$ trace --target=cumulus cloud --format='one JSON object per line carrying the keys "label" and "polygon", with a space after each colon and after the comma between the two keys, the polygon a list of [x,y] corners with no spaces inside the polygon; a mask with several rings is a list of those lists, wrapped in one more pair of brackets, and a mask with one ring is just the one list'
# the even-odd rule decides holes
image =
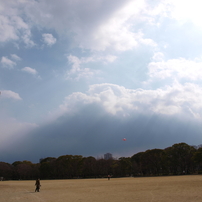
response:
{"label": "cumulus cloud", "polygon": [[115,61],[117,57],[113,55],[99,56],[94,55],[89,57],[83,57],[79,58],[76,56],[72,55],[68,55],[67,57],[69,64],[71,64],[72,65],[70,70],[68,72],[67,70],[66,79],[73,79],[78,80],[82,78],[89,78],[95,75],[96,74],[98,74],[98,72],[99,71],[88,68],[82,68],[82,64],[93,63],[97,62],[101,62],[105,64],[107,63],[111,63]]}
{"label": "cumulus cloud", "polygon": [[15,54],[11,54],[12,59],[14,59],[16,61],[20,61],[22,59],[20,57]]}
{"label": "cumulus cloud", "polygon": [[[196,25],[201,27],[202,25],[200,18],[201,17],[200,2],[196,0],[190,1],[184,1],[180,0],[178,1],[172,0],[170,0],[167,2],[173,5],[173,9],[171,15],[172,17],[176,19],[182,23],[185,23],[186,21],[190,21]],[[183,7],[182,5],[183,3]]]}
{"label": "cumulus cloud", "polygon": [[152,58],[153,61],[157,61],[157,62],[165,60],[164,59],[164,54],[160,52],[156,52],[156,54],[155,52]]}
{"label": "cumulus cloud", "polygon": [[164,89],[150,90],[137,89],[137,90],[126,89],[125,87],[112,84],[98,84],[90,86],[89,90],[87,94],[81,93],[74,93],[66,98],[64,104],[60,106],[62,111],[68,112],[69,111],[77,110],[77,107],[83,105],[91,103],[95,103],[101,105],[106,112],[113,115],[125,116],[129,116],[136,113],[143,114],[157,114],[187,116],[195,118],[202,118],[202,105],[200,102],[199,96],[202,92],[202,88],[195,84],[188,83],[184,85],[178,84],[180,83],[176,83],[172,86],[168,86]]}
{"label": "cumulus cloud", "polygon": [[[22,138],[20,138],[12,145],[12,149],[19,148],[15,154],[15,159],[30,159],[36,161],[41,157],[54,156],[58,157],[59,155],[70,154],[92,155],[96,157],[110,151],[115,156],[121,156],[132,155],[142,149],[164,148],[178,142],[191,142],[191,144],[198,144],[201,140],[201,125],[202,105],[200,102],[201,98],[198,98],[202,91],[200,87],[190,84],[183,86],[179,84],[170,88],[163,90],[156,90],[150,91],[141,89],[137,90],[127,89],[121,86],[105,83],[107,84],[92,85],[86,93],[77,92],[67,96],[60,108],[60,113],[53,121],[35,129]],[[123,146],[122,142],[124,136],[128,140]]]}
{"label": "cumulus cloud", "polygon": [[42,34],[42,35],[44,42],[45,43],[49,46],[51,46],[56,43],[57,39],[52,36],[54,35],[47,33],[46,33]]}
{"label": "cumulus cloud", "polygon": [[[184,58],[174,59],[170,59],[166,61],[162,59],[163,55],[159,53],[158,54],[158,55],[155,54],[153,59],[155,59],[156,61],[150,63],[149,62],[148,68],[149,72],[149,76],[153,78],[158,78],[163,79],[167,78],[182,79],[182,78],[192,80],[192,81],[201,79],[202,77],[202,62],[194,61],[192,60],[188,60]],[[157,60],[157,56],[160,61],[157,61]]]}
{"label": "cumulus cloud", "polygon": [[0,42],[2,42],[21,40],[25,43],[27,47],[31,47],[35,45],[35,44],[31,39],[31,33],[30,29],[29,24],[24,21],[21,15],[22,10],[26,7],[27,2],[25,1],[16,1],[10,0],[12,1],[2,1],[0,2],[1,6],[0,25]]}
{"label": "cumulus cloud", "polygon": [[30,30],[28,29],[26,30],[25,30],[22,36],[22,39],[24,43],[25,43],[27,48],[30,48],[36,45],[31,39],[31,37],[32,35]]}
{"label": "cumulus cloud", "polygon": [[26,67],[22,68],[22,71],[26,72],[30,74],[35,75],[37,74],[37,71],[34,69],[29,67]]}
{"label": "cumulus cloud", "polygon": [[[171,0],[152,2],[137,0],[136,1],[130,0],[123,1],[119,0],[111,0],[113,1],[102,0],[96,1],[88,0],[84,2],[80,1],[61,0],[59,4],[53,0],[35,1],[17,1],[11,0],[9,1],[1,1],[1,8],[2,15],[0,15],[0,37],[0,41],[5,42],[11,40],[23,40],[27,47],[32,47],[36,45],[32,40],[31,28],[34,26],[40,29],[43,27],[54,30],[61,36],[71,37],[71,41],[73,41],[81,48],[100,51],[109,50],[123,51],[130,50],[137,46],[140,43],[150,46],[156,46],[156,44],[151,38],[145,38],[143,33],[139,30],[134,30],[134,24],[140,22],[145,22],[159,26],[161,22],[162,18],[171,18],[180,19],[182,15],[185,20],[187,16],[191,17],[191,21],[197,21],[200,11],[199,7],[197,3],[184,3],[182,8],[181,3]],[[50,46],[56,43],[56,38],[51,34],[45,32],[42,36],[45,43]],[[189,7],[189,12],[186,11]]]}
{"label": "cumulus cloud", "polygon": [[26,13],[30,20],[37,25],[46,27],[50,29],[54,29],[60,36],[69,35],[80,48],[102,51],[109,49],[120,51],[129,50],[137,46],[140,41],[148,45],[154,44],[151,39],[144,40],[138,31],[135,33],[131,26],[131,19],[138,16],[143,8],[145,7],[145,2],[140,0],[134,1],[130,0],[122,1],[113,0],[109,2],[105,0],[100,1],[96,1],[89,0],[84,2],[80,1],[66,1],[62,0],[59,4],[54,1],[51,1],[33,2],[26,7]]}
{"label": "cumulus cloud", "polygon": [[8,18],[4,16],[0,16],[0,42],[4,42],[10,40],[17,40],[19,38],[15,30],[15,29],[12,24]]}
{"label": "cumulus cloud", "polygon": [[8,98],[16,100],[22,100],[22,99],[19,94],[9,90],[2,90],[1,93],[1,97],[4,98]]}
{"label": "cumulus cloud", "polygon": [[94,74],[94,72],[88,68],[82,68],[79,66],[83,63],[82,62],[78,57],[71,55],[69,55],[68,58],[69,63],[72,64],[71,70],[67,72],[66,77],[66,79],[71,79],[80,80],[82,78],[89,78],[93,76]]}
{"label": "cumulus cloud", "polygon": [[13,61],[4,56],[1,58],[1,63],[3,67],[11,69],[17,64]]}
{"label": "cumulus cloud", "polygon": [[40,79],[41,79],[41,77],[38,73],[36,69],[29,67],[25,67],[20,70],[22,71],[29,74],[33,75],[35,78]]}

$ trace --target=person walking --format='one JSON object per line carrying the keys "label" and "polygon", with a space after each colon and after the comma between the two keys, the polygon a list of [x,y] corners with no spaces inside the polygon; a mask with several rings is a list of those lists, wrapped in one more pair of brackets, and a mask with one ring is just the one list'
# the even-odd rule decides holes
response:
{"label": "person walking", "polygon": [[40,179],[37,179],[35,185],[36,186],[35,193],[36,191],[39,192],[41,184],[40,186]]}
{"label": "person walking", "polygon": [[109,174],[108,176],[108,180],[110,180],[111,176]]}

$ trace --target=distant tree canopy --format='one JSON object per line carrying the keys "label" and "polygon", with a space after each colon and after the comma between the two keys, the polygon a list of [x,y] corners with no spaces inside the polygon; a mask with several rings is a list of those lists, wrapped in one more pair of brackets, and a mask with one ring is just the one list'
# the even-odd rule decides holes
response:
{"label": "distant tree canopy", "polygon": [[202,173],[202,147],[191,146],[185,143],[179,143],[164,149],[155,149],[147,150],[144,152],[140,152],[130,157],[122,157],[118,159],[96,159],[92,156],[86,157],[79,155],[64,155],[57,158],[53,157],[48,157],[40,160],[40,162],[36,164],[26,160],[22,161],[16,161],[11,164],[3,162],[0,162],[0,177],[7,179],[35,179],[40,177],[42,179],[55,179],[90,178],[94,178],[105,177],[110,174],[113,177],[136,176],[148,176],[169,175],[192,174]]}

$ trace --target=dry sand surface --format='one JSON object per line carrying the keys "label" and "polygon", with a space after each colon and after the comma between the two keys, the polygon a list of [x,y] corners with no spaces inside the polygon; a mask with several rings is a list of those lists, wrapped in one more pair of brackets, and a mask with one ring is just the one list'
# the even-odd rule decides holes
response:
{"label": "dry sand surface", "polygon": [[0,181],[0,202],[55,202],[109,202],[168,202],[202,202],[202,175],[193,175],[191,176],[183,176],[161,177],[120,178],[112,178],[108,182],[107,178],[97,179],[86,179],[64,180],[41,180],[41,188],[40,192],[34,192],[35,188],[35,181]]}

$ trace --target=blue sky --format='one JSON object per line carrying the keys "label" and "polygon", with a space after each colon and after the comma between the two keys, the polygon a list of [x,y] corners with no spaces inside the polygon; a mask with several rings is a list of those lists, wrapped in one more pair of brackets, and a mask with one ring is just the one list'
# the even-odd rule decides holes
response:
{"label": "blue sky", "polygon": [[[112,153],[114,157],[131,156],[137,152],[155,148],[165,148],[179,142],[185,142],[191,145],[202,145],[202,129],[201,125],[202,117],[202,60],[201,41],[202,29],[200,3],[196,0],[189,1],[175,0],[157,1],[141,0],[57,0],[0,0],[0,148],[0,161],[11,162],[19,160],[28,160],[35,162],[44,157],[56,157],[66,154],[101,157],[108,152]],[[128,141],[121,141],[124,137]]]}

